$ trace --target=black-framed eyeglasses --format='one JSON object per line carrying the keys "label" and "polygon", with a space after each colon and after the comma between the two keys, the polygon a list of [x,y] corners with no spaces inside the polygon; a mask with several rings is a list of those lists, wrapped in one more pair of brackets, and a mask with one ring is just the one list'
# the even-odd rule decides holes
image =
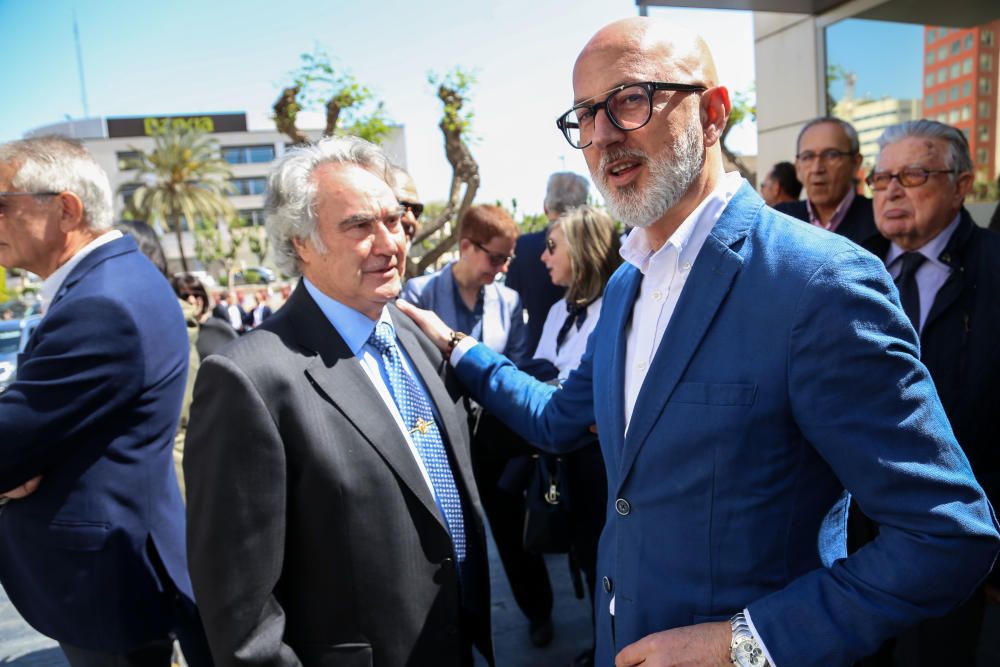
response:
{"label": "black-framed eyeglasses", "polygon": [[808,151],[804,151],[795,156],[797,161],[806,165],[810,165],[818,159],[825,163],[834,163],[838,162],[845,157],[854,156],[856,153],[852,151],[842,151],[834,149],[828,149],[820,152]]}
{"label": "black-framed eyeglasses", "polygon": [[19,192],[0,192],[0,197],[30,196],[34,197],[55,196],[61,194],[60,192],[52,191],[30,192]]}
{"label": "black-framed eyeglasses", "polygon": [[555,252],[557,245],[556,241],[550,237],[545,240],[546,248],[550,254]]}
{"label": "black-framed eyeglasses", "polygon": [[400,200],[399,203],[404,210],[411,212],[416,219],[420,218],[424,209],[424,205],[422,203]]}
{"label": "black-framed eyeglasses", "polygon": [[700,84],[693,84],[662,82],[639,82],[621,85],[609,91],[604,101],[591,104],[578,104],[555,120],[557,125],[573,148],[582,149],[591,145],[597,111],[604,109],[609,119],[619,129],[626,132],[639,129],[648,123],[652,114],[652,98],[655,91],[696,92],[703,92],[709,88]]}
{"label": "black-framed eyeglasses", "polygon": [[474,246],[486,254],[491,266],[498,268],[515,259],[515,255],[513,254],[508,255],[501,253],[493,253],[483,245],[475,241],[470,241]]}
{"label": "black-framed eyeglasses", "polygon": [[954,169],[946,169],[930,170],[919,167],[907,167],[895,173],[887,171],[872,171],[865,180],[874,191],[882,191],[887,189],[893,179],[897,179],[901,186],[905,188],[917,187],[926,183],[932,174],[954,174],[958,172]]}

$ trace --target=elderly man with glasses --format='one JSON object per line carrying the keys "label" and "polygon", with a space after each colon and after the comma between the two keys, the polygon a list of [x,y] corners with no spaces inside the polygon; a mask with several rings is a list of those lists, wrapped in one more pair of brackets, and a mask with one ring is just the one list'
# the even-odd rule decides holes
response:
{"label": "elderly man with glasses", "polygon": [[[880,151],[874,168],[867,180],[873,190],[875,221],[882,236],[867,247],[884,261],[899,290],[900,302],[920,340],[920,357],[930,372],[951,426],[976,475],[995,508],[1000,500],[1000,420],[995,409],[1000,405],[1000,356],[997,351],[1000,334],[1000,236],[976,225],[963,205],[975,179],[968,144],[961,130],[930,120],[915,120],[888,127],[878,141]],[[899,637],[893,648],[884,648],[879,658],[867,658],[865,665],[908,665],[975,664],[987,596],[1000,603],[1000,570],[995,570],[964,604],[944,617],[922,622]],[[860,546],[879,532],[876,524],[852,508],[849,524],[852,548]]]}
{"label": "elderly man with glasses", "polygon": [[[553,452],[568,451],[596,423],[608,477],[608,505],[598,558],[596,665],[848,665],[909,625],[945,612],[976,588],[992,566],[1000,545],[994,514],[952,434],[889,275],[878,258],[851,242],[774,212],[738,173],[724,173],[720,143],[731,105],[704,40],[634,17],[600,29],[578,56],[573,73],[575,103],[557,122],[584,158],[613,215],[636,228],[621,247],[625,261],[605,288],[602,312],[580,365],[558,388],[536,382],[484,345],[455,334],[430,314],[404,306],[444,351],[473,396],[533,443]],[[884,528],[866,548],[846,557],[843,532],[847,488]]]}
{"label": "elderly man with glasses", "polygon": [[877,236],[872,214],[871,200],[856,193],[856,175],[862,163],[857,132],[852,125],[835,117],[819,117],[809,122],[801,129],[798,137],[795,167],[798,179],[804,186],[807,195],[805,200],[782,203],[776,206],[777,210],[841,235],[861,245]]}

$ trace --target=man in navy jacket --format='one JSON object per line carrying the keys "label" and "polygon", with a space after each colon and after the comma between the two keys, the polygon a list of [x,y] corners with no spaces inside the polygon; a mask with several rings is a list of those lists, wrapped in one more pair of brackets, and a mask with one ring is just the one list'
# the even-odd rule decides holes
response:
{"label": "man in navy jacket", "polygon": [[27,269],[42,277],[43,318],[19,360],[18,379],[0,398],[0,490],[11,489],[0,512],[0,579],[17,609],[35,629],[58,640],[72,667],[99,665],[169,666],[172,650],[171,633],[178,635],[191,666],[204,664],[185,557],[184,512],[172,459],[172,446],[184,390],[188,358],[187,334],[179,305],[165,279],[129,238],[112,229],[111,194],[108,178],[88,153],[75,142],[55,137],[41,137],[0,145],[0,265]]}

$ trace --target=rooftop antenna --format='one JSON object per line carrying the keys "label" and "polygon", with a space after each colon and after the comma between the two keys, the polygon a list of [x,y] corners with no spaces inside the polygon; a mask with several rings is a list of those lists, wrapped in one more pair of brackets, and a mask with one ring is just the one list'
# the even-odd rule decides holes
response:
{"label": "rooftop antenna", "polygon": [[84,117],[86,118],[90,117],[86,89],[80,36],[76,13],[74,8],[73,15],[73,24],[76,52],[80,85],[81,99]]}

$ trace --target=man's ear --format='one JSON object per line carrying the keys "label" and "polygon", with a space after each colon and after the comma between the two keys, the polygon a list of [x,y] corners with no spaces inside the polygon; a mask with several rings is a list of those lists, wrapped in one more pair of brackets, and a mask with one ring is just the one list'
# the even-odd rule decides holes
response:
{"label": "man's ear", "polygon": [[63,233],[67,233],[78,230],[84,225],[84,207],[81,199],[73,192],[63,191],[58,196],[61,205],[60,218],[60,229]]}
{"label": "man's ear", "polygon": [[295,251],[298,256],[300,261],[307,264],[308,263],[313,251],[311,243],[304,239],[297,237],[292,237],[291,242]]}
{"label": "man's ear", "polygon": [[726,127],[731,109],[731,103],[728,89],[722,85],[707,89],[702,95],[701,117],[704,133],[706,147],[712,146],[719,141]]}

